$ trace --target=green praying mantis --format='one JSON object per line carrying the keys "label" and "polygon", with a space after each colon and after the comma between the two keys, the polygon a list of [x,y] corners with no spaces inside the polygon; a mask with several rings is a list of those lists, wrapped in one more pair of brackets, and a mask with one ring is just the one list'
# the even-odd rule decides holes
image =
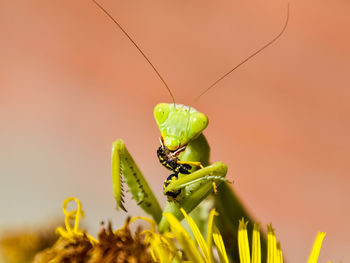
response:
{"label": "green praying mantis", "polygon": [[[206,115],[189,106],[177,104],[171,91],[161,75],[148,58],[120,24],[111,16],[107,10],[96,1],[92,0],[114,23],[132,43],[153,69],[167,89],[172,99],[172,103],[159,103],[154,109],[154,116],[160,132],[160,146],[157,151],[159,162],[172,172],[165,181],[163,191],[168,200],[163,210],[152,190],[121,139],[116,140],[112,145],[112,155],[111,159],[112,165],[113,191],[117,206],[125,211],[123,183],[127,184],[131,193],[137,204],[157,222],[160,232],[168,231],[169,225],[163,216],[163,212],[170,212],[180,220],[184,219],[180,209],[183,208],[188,214],[206,198],[214,192],[215,206],[220,215],[217,223],[228,248],[233,248],[228,252],[233,259],[238,253],[234,250],[237,246],[232,245],[237,241],[231,236],[236,236],[239,218],[251,219],[232,190],[226,177],[228,168],[223,162],[216,162],[210,165],[209,158],[210,147],[203,133],[208,124],[208,119]],[[228,75],[276,41],[283,33],[287,27],[289,16],[289,8],[288,6],[287,18],[281,31],[271,40],[218,79],[199,95],[195,101]],[[226,234],[230,238],[225,238]]]}

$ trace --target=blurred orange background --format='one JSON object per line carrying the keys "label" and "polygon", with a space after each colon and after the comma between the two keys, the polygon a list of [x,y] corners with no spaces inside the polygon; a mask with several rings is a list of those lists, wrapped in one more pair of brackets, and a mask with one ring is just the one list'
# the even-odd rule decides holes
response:
{"label": "blurred orange background", "polygon": [[[91,233],[96,233],[101,220],[112,219],[115,226],[121,226],[125,217],[125,213],[115,211],[110,174],[110,147],[113,140],[123,138],[147,179],[163,204],[162,185],[169,172],[160,165],[156,157],[159,133],[153,119],[153,107],[160,102],[170,102],[169,94],[145,60],[125,37],[91,1],[84,0],[70,1],[1,1],[0,16],[0,185],[1,229],[32,224],[42,224],[47,220],[61,214],[61,203],[67,196],[76,196],[82,201],[86,216],[86,223]],[[265,225],[272,221],[288,262],[306,262],[318,229],[327,233],[319,261],[349,262],[350,233],[348,229],[350,192],[349,161],[350,135],[350,2],[346,0],[328,1],[324,0],[290,1],[290,23],[284,35],[273,45],[240,68],[204,96],[193,106],[209,116],[210,123],[205,133],[211,146],[212,161],[221,160],[229,165],[229,178],[234,181],[234,188],[253,215]],[[287,3],[283,1],[212,1],[202,0],[182,1],[131,1],[99,0],[138,43],[167,81],[178,103],[188,104],[216,79],[275,36],[284,24]],[[131,215],[143,214],[133,201],[128,201],[127,206]]]}

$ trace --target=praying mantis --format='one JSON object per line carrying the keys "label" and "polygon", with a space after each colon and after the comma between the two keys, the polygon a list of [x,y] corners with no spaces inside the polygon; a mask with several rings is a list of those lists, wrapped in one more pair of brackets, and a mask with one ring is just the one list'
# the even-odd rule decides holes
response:
{"label": "praying mantis", "polygon": [[[157,222],[160,232],[168,231],[169,227],[163,213],[170,212],[180,220],[184,218],[179,208],[183,208],[188,214],[206,198],[214,192],[215,206],[220,215],[218,224],[222,231],[223,235],[236,236],[238,220],[243,217],[250,220],[250,217],[233,192],[226,177],[228,168],[223,162],[216,162],[210,165],[209,158],[210,147],[203,133],[208,124],[208,119],[206,115],[189,106],[177,104],[171,91],[161,75],[141,49],[125,30],[108,12],[104,7],[95,0],[92,0],[113,22],[131,42],[146,60],[163,83],[172,98],[172,103],[159,103],[154,109],[154,116],[160,132],[160,146],[157,151],[157,155],[161,164],[172,172],[165,181],[163,191],[168,200],[163,210],[142,173],[121,139],[116,140],[112,145],[111,167],[112,171],[113,191],[117,207],[125,211],[124,200],[124,182],[128,185],[130,191],[137,204]],[[199,95],[196,100],[239,67],[276,41],[283,33],[287,27],[289,16],[289,8],[288,6],[287,18],[281,31],[271,40],[218,79]],[[226,247],[233,249],[238,246],[230,244]],[[230,255],[237,254],[237,251],[227,251]]]}

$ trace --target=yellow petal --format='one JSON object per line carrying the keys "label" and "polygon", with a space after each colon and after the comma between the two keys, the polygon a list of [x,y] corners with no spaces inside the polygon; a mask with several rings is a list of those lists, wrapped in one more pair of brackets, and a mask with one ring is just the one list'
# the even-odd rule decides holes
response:
{"label": "yellow petal", "polygon": [[277,242],[276,251],[276,260],[275,262],[279,263],[283,263],[283,257],[281,247],[280,242]]}
{"label": "yellow petal", "polygon": [[200,231],[192,218],[188,216],[188,215],[182,207],[181,209],[180,209],[187,221],[192,231],[201,250],[204,256],[206,262],[214,262],[214,259],[210,257],[210,256],[207,245]]}
{"label": "yellow petal", "polygon": [[248,222],[245,222],[243,217],[242,220],[239,221],[238,238],[239,255],[241,263],[250,263],[250,252],[248,239],[247,230],[247,226]]}
{"label": "yellow petal", "polygon": [[318,234],[314,242],[314,243],[310,256],[308,260],[308,263],[317,263],[317,262],[321,248],[323,240],[326,234],[327,233],[322,232],[318,232]]}
{"label": "yellow petal", "polygon": [[214,224],[212,229],[213,231],[213,236],[214,242],[217,248],[218,253],[220,260],[220,262],[228,263],[229,262],[228,259],[226,252],[226,251],[222,237],[219,231],[215,225]]}
{"label": "yellow petal", "polygon": [[150,252],[154,261],[157,262],[165,263],[172,262],[175,256],[176,258],[177,256],[177,249],[175,245],[172,241],[173,240],[169,239],[163,235],[156,233],[155,233],[150,230],[145,230],[141,233],[145,235],[145,244],[149,244]]}
{"label": "yellow petal", "polygon": [[168,222],[170,226],[172,231],[175,235],[186,255],[191,261],[200,263],[204,263],[204,261],[199,250],[198,249],[195,243],[186,231],[182,226],[175,216],[168,212],[164,214],[164,215]]}
{"label": "yellow petal", "polygon": [[143,216],[136,216],[138,217],[133,217],[128,221],[124,224],[122,228],[125,228],[127,225],[132,223],[137,220],[141,219],[148,222],[149,223],[151,227],[151,231],[154,232],[155,232],[156,224],[153,220]]}
{"label": "yellow petal", "polygon": [[274,233],[274,229],[272,228],[272,224],[271,224],[269,225],[268,226],[268,231],[267,235],[268,243],[267,263],[275,263],[276,253],[276,238]]}
{"label": "yellow petal", "polygon": [[215,209],[214,207],[213,209],[211,209],[208,222],[207,236],[206,240],[209,253],[209,257],[212,258],[213,258],[212,243],[212,238],[213,224],[214,216],[218,214]]}
{"label": "yellow petal", "polygon": [[[76,232],[78,231],[80,215],[83,219],[84,215],[84,214],[82,210],[80,201],[78,198],[74,197],[69,197],[65,199],[63,203],[63,211],[65,215],[65,223],[67,231],[72,232],[70,231]],[[75,201],[77,204],[77,209],[72,211],[68,211],[67,208],[68,203],[72,201]],[[70,227],[69,220],[71,219],[75,220],[74,221],[74,226],[72,231],[72,228]]]}
{"label": "yellow petal", "polygon": [[260,231],[260,225],[259,223],[255,223],[253,228],[252,247],[252,263],[261,263],[261,250]]}

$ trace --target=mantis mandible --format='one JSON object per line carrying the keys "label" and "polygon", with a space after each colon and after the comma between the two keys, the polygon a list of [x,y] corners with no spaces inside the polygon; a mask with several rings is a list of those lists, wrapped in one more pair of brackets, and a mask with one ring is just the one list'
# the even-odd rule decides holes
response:
{"label": "mantis mandible", "polygon": [[[208,124],[208,117],[191,107],[175,103],[174,97],[166,82],[148,58],[120,24],[96,1],[92,0],[115,24],[133,44],[153,69],[168,90],[173,103],[159,103],[154,110],[154,116],[160,132],[160,146],[157,151],[158,158],[162,164],[172,172],[165,182],[163,192],[169,198],[163,211],[150,187],[121,139],[115,141],[112,145],[112,172],[114,196],[118,207],[126,211],[123,200],[124,194],[123,183],[126,182],[133,197],[141,208],[147,213],[151,215],[158,224],[160,233],[168,230],[168,224],[163,216],[163,212],[172,212],[179,220],[183,219],[183,215],[180,211],[181,206],[188,214],[209,195],[215,191],[216,207],[220,214],[221,222],[229,233],[231,228],[235,228],[233,224],[241,217],[250,218],[228,185],[226,177],[228,167],[222,162],[209,163],[209,145],[203,133]],[[289,5],[283,29],[272,39],[215,81],[197,97],[194,102],[228,75],[276,41],[283,33],[287,26],[289,18]]]}

